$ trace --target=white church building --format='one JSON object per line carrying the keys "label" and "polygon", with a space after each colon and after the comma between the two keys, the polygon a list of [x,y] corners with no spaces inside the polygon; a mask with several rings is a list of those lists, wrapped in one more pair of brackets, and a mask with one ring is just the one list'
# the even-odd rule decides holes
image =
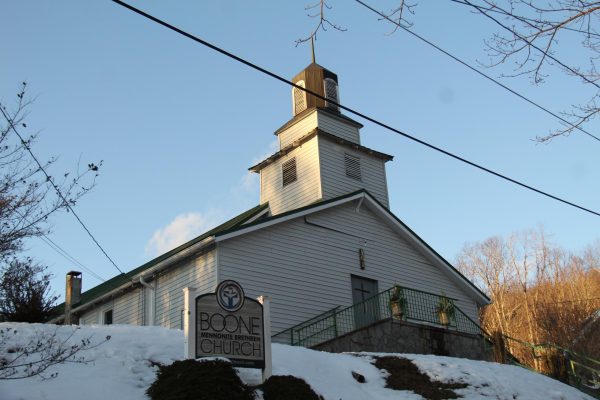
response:
{"label": "white church building", "polygon": [[[396,285],[438,295],[445,294],[470,318],[478,322],[478,308],[489,303],[489,299],[390,211],[385,165],[394,157],[362,146],[360,134],[361,124],[341,114],[336,104],[320,99],[294,87],[292,91],[293,117],[275,132],[279,142],[279,151],[249,169],[260,175],[260,199],[258,205],[215,228],[127,273],[119,275],[81,294],[81,273],[68,273],[65,314],[53,321],[68,323],[158,325],[181,330],[183,322],[183,288],[193,287],[212,293],[219,282],[230,278],[239,282],[250,297],[266,295],[271,297],[272,333],[280,332],[339,306],[349,306]],[[338,104],[338,80],[337,75],[313,62],[293,78],[293,82]]]}

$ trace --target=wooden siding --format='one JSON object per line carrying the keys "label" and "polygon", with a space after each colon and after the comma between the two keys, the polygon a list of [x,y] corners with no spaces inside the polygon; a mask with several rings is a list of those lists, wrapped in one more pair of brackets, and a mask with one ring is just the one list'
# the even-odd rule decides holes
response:
{"label": "wooden siding", "polygon": [[[310,204],[321,198],[321,186],[319,170],[319,152],[317,146],[317,136],[302,145],[261,170],[261,195],[260,200],[261,204],[268,202],[272,214],[277,214]],[[284,187],[282,184],[282,169],[281,164],[296,156],[297,180]]]}
{"label": "wooden siding", "polygon": [[142,288],[137,288],[113,299],[113,324],[119,324],[142,325],[143,317],[143,292]]}
{"label": "wooden siding", "polygon": [[[149,283],[155,285],[155,325],[179,329],[181,325],[181,313],[183,309],[183,288],[188,286],[195,287],[203,291],[212,291],[216,285],[215,256],[215,249],[195,258],[185,261],[179,266],[172,267]],[[145,309],[144,298],[144,291],[142,287],[138,287],[132,290],[117,296],[83,313],[80,318],[80,324],[85,325],[102,323],[101,318],[104,311],[113,308],[113,324],[120,324],[143,325],[148,316],[144,316]]]}
{"label": "wooden siding", "polygon": [[318,125],[318,119],[316,110],[299,121],[289,127],[278,135],[280,148],[281,149],[287,146],[296,140],[304,136],[314,130]]}
{"label": "wooden siding", "polygon": [[95,308],[87,311],[79,317],[79,324],[82,325],[87,325],[98,324],[99,322],[99,312],[97,308]]}
{"label": "wooden siding", "polygon": [[168,328],[181,329],[182,325],[183,299],[183,289],[186,287],[194,287],[204,292],[208,292],[213,291],[216,285],[215,256],[215,249],[207,253],[186,261],[177,267],[171,268],[161,275],[153,282],[156,286],[156,293],[155,300],[156,304],[155,325],[163,326]]}
{"label": "wooden siding", "polygon": [[326,132],[352,142],[355,143],[360,144],[360,137],[359,128],[355,126],[350,125],[349,123],[336,118],[333,116],[324,112],[320,111],[318,114],[318,127],[322,130]]}
{"label": "wooden siding", "polygon": [[[115,304],[115,299],[113,298],[102,303],[86,311],[81,315],[79,320],[79,324],[83,325],[102,324],[103,313],[111,309],[113,310],[113,324],[120,323],[116,321]],[[130,293],[126,293],[122,296],[126,297]],[[129,315],[124,315],[123,318],[128,318]]]}
{"label": "wooden siding", "polygon": [[[389,208],[389,202],[386,177],[385,162],[377,157],[366,154],[362,152],[358,152],[332,142],[322,137],[318,137],[320,168],[322,187],[322,195],[324,200],[340,196],[363,188],[367,190],[380,202],[385,206]],[[344,153],[360,158],[362,180],[359,181],[350,177],[346,176]]]}
{"label": "wooden siding", "polygon": [[[443,290],[447,295],[458,299],[458,306],[472,318],[477,320],[477,307],[474,301],[447,277],[445,272],[435,266],[373,213],[364,205],[356,212],[357,201],[312,214],[307,217],[308,222],[325,226],[329,229],[307,224],[303,218],[291,220],[219,243],[219,257],[218,280],[234,279],[242,284],[248,296],[270,295],[272,299],[272,314],[273,334],[340,305],[344,306],[352,303],[350,274],[377,280],[380,291],[397,284],[438,294]],[[359,265],[358,250],[362,246],[365,252],[366,270],[361,270]]]}

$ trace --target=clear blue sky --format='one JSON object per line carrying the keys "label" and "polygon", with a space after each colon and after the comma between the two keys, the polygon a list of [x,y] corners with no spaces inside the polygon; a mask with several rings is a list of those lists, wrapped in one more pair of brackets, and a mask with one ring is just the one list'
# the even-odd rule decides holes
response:
{"label": "clear blue sky", "polygon": [[[28,132],[42,131],[34,150],[40,157],[61,156],[54,173],[75,168],[80,157],[83,164],[104,159],[97,187],[79,202],[76,210],[121,269],[126,271],[141,265],[170,243],[212,226],[258,203],[258,180],[247,176],[248,166],[273,151],[274,131],[291,117],[290,88],[144,19],[109,1],[3,1],[0,14],[0,34],[3,40],[0,62],[0,100],[10,103],[21,81],[27,81],[31,95],[36,96],[28,121]],[[318,63],[339,74],[341,102],[413,135],[534,186],[593,209],[600,210],[600,143],[578,133],[538,146],[531,139],[559,126],[557,121],[401,31],[389,36],[390,26],[353,1],[331,0],[330,19],[349,30],[320,32],[316,45]],[[387,168],[392,211],[442,255],[452,261],[465,243],[543,225],[556,243],[576,252],[599,237],[600,218],[558,203],[490,176],[363,121],[362,144],[396,156]],[[309,34],[317,21],[307,17],[303,7],[311,1],[166,1],[131,1],[144,10],[289,79],[310,62],[308,45],[295,47],[294,41]],[[473,64],[486,58],[483,43],[496,27],[454,2],[419,2],[412,29]],[[546,85],[532,86],[527,78],[502,81],[556,112],[587,100],[592,90],[551,67]],[[54,216],[52,238],[85,265],[107,279],[116,273],[69,213]],[[77,268],[37,239],[28,242],[29,253],[50,266],[55,276],[53,287],[62,296],[65,272]],[[101,283],[84,271],[84,290]],[[397,2],[380,0],[377,7],[391,9]],[[593,121],[586,129],[598,133],[599,122]],[[486,70],[495,77],[506,70]]]}

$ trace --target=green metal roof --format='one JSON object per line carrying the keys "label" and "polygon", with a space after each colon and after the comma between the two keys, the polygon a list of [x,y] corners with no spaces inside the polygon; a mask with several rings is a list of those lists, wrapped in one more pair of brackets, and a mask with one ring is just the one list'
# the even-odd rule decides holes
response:
{"label": "green metal roof", "polygon": [[[203,240],[218,233],[232,229],[244,223],[268,207],[268,203],[257,206],[244,212],[216,227],[195,238],[144,264],[126,273],[120,274],[82,293],[80,302],[74,305],[74,308],[90,302],[131,281],[133,277],[153,267],[159,263]],[[64,302],[55,308],[55,316],[61,315],[64,311]]]}

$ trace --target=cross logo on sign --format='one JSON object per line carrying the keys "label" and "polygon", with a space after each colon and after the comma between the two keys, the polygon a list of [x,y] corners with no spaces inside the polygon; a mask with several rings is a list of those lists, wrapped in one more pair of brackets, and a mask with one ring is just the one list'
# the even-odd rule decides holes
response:
{"label": "cross logo on sign", "polygon": [[224,280],[217,286],[216,291],[217,302],[222,309],[228,312],[234,312],[240,309],[244,304],[245,295],[243,290],[241,286],[236,282],[232,280]]}

